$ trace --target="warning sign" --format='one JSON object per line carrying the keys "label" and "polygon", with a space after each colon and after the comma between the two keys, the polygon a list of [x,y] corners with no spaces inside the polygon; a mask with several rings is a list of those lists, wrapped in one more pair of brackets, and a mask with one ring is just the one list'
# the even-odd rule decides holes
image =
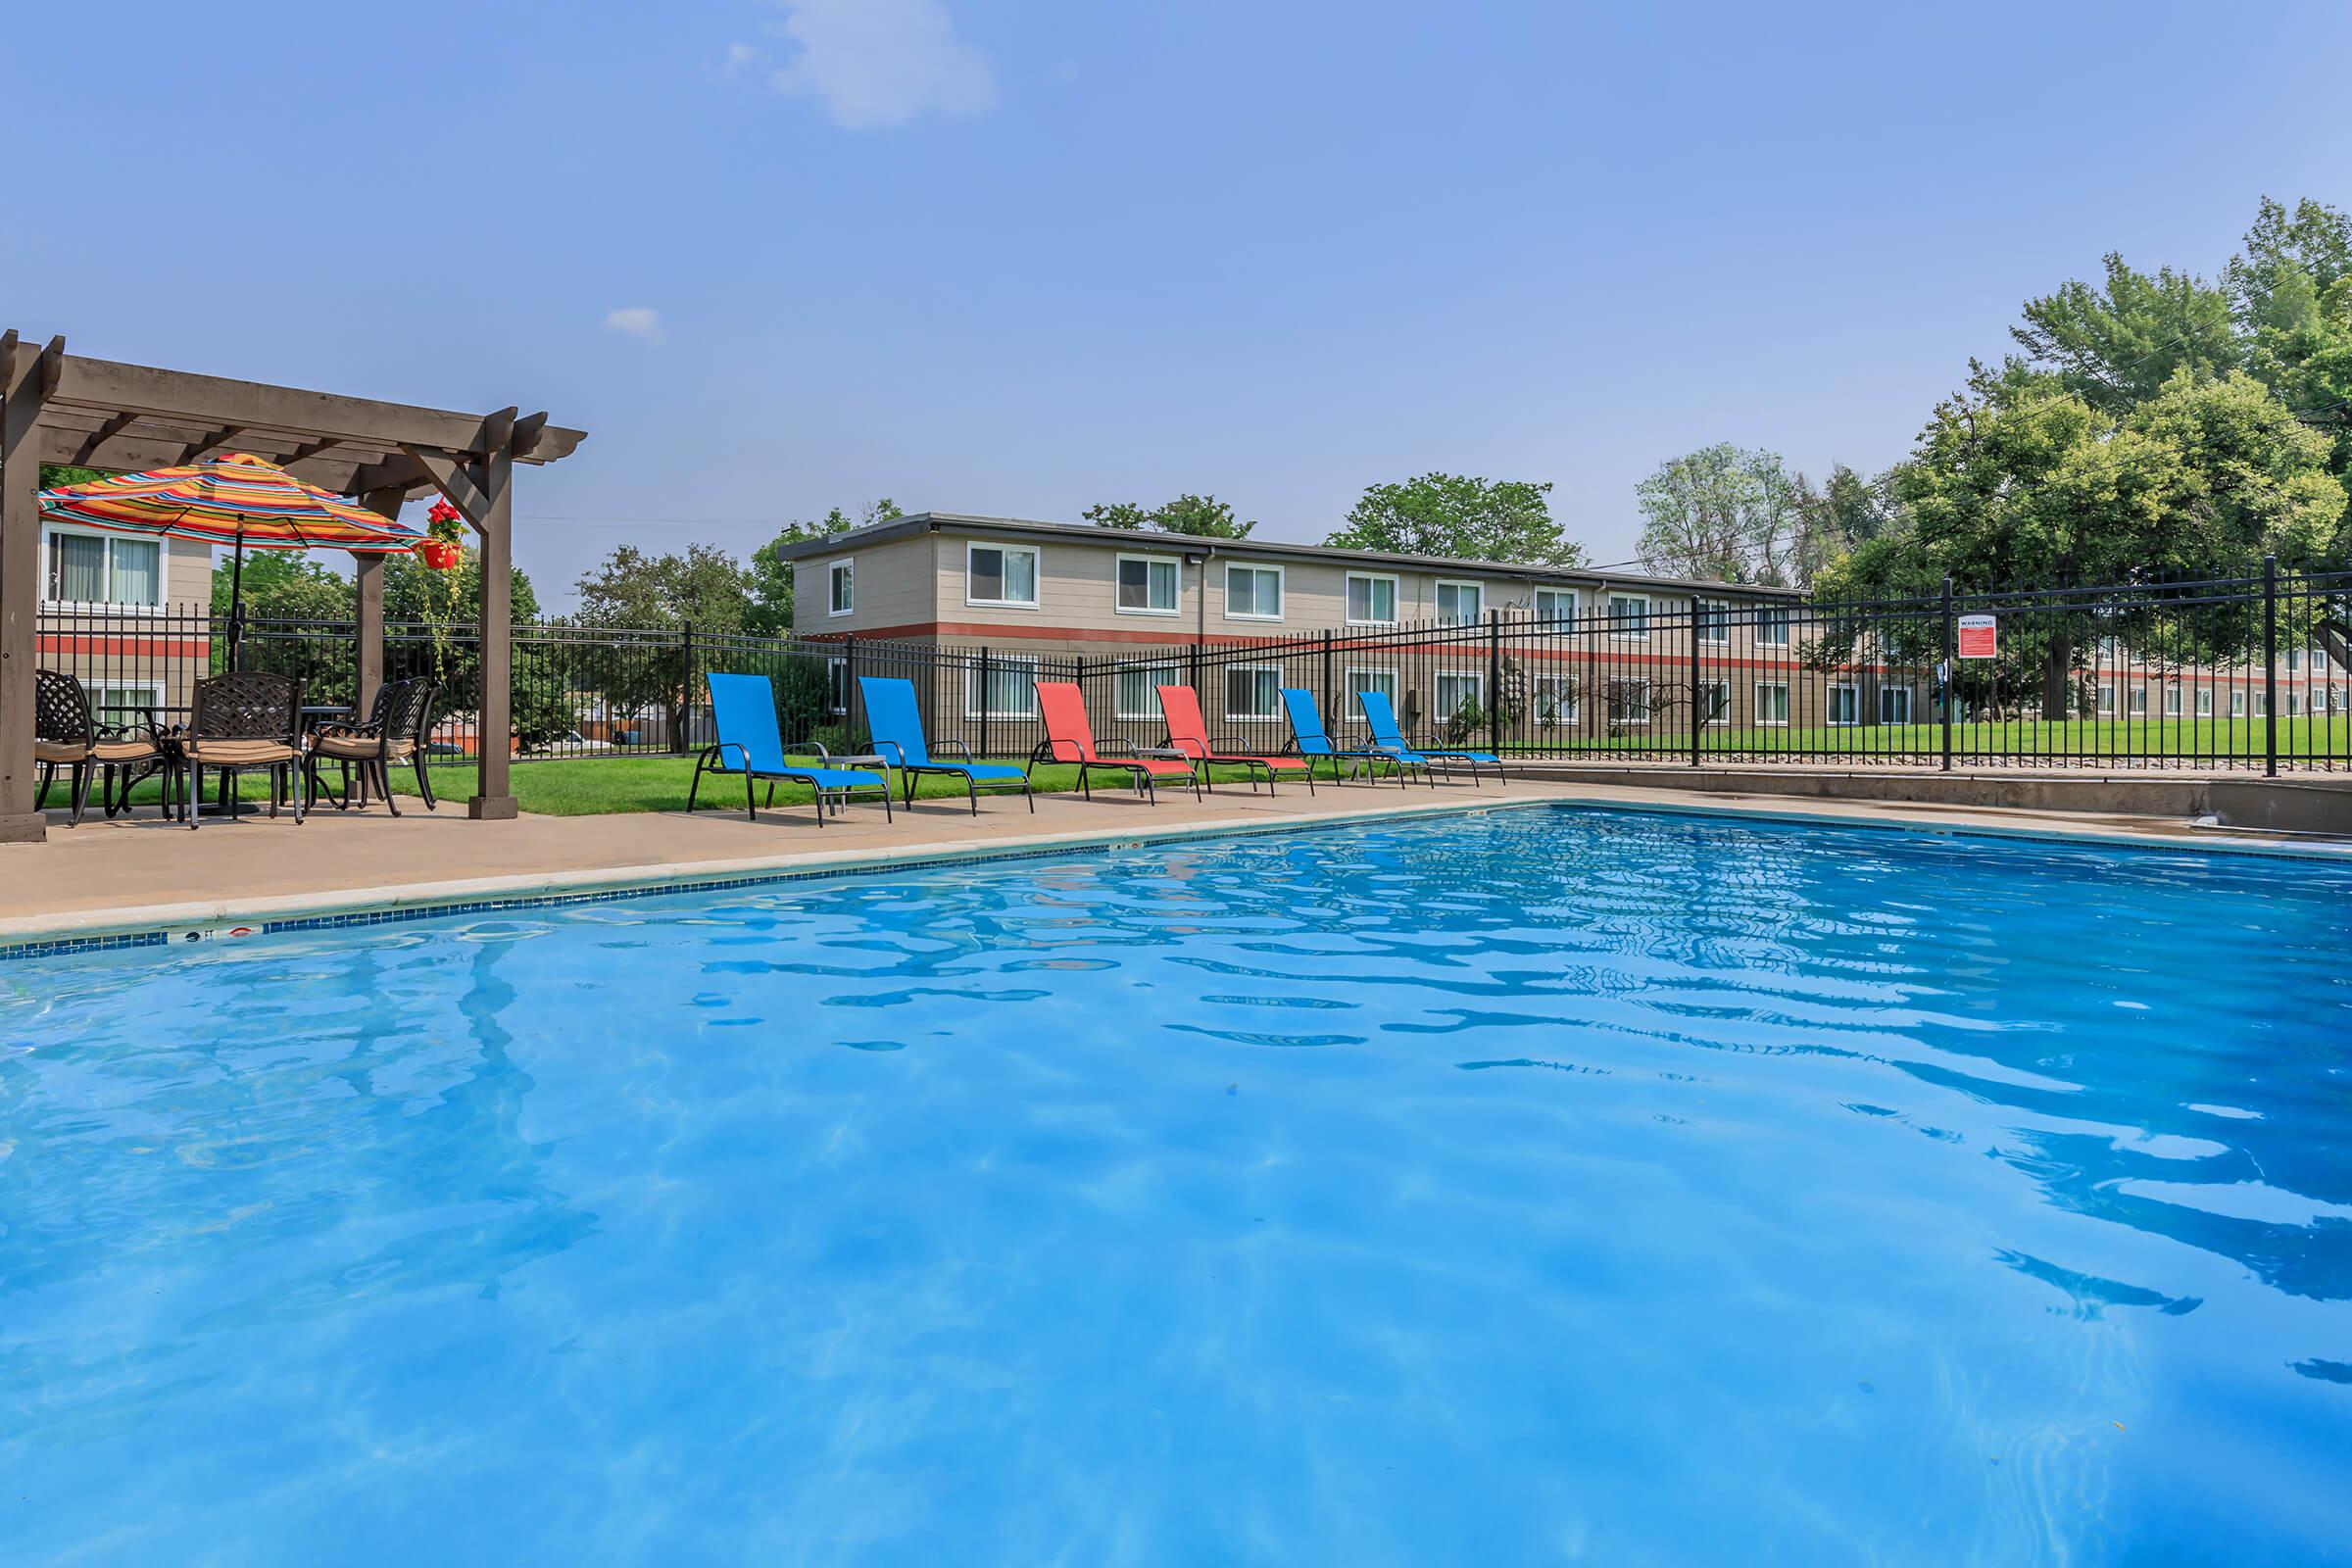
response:
{"label": "warning sign", "polygon": [[1967,614],[1957,619],[1957,657],[1962,660],[1989,660],[1997,657],[1997,617],[1991,614]]}

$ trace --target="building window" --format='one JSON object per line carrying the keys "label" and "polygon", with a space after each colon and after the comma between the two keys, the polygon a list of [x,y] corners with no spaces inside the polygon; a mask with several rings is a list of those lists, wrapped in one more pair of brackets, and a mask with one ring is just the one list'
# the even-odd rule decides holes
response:
{"label": "building window", "polygon": [[1577,678],[1569,675],[1538,675],[1532,683],[1533,712],[1537,724],[1546,726],[1578,723],[1580,691]]}
{"label": "building window", "polygon": [[1700,698],[1700,720],[1702,724],[1718,724],[1728,721],[1732,707],[1732,688],[1728,681],[1715,681],[1707,684],[1702,690]]}
{"label": "building window", "polygon": [[2116,688],[2111,681],[2099,685],[2097,689],[2096,706],[2097,713],[2104,716],[2111,716],[2115,713],[2116,696]]}
{"label": "building window", "polygon": [[851,613],[855,607],[855,560],[845,560],[833,563],[828,567],[828,615],[840,615]]}
{"label": "building window", "polygon": [[1160,720],[1162,716],[1155,687],[1181,683],[1181,670],[1177,664],[1164,662],[1120,665],[1116,671],[1114,683],[1114,716],[1121,720]]}
{"label": "building window", "polygon": [[2302,702],[2299,688],[2290,687],[2285,694],[2284,715],[2289,717],[2302,716]]}
{"label": "building window", "polygon": [[52,526],[45,531],[44,598],[50,603],[153,608],[163,604],[162,545],[158,539],[122,536]]}
{"label": "building window", "polygon": [[849,689],[849,675],[846,658],[829,658],[827,662],[827,712],[835,714],[845,714],[848,710]]}
{"label": "building window", "polygon": [[1268,721],[1281,717],[1282,710],[1279,696],[1280,672],[1277,665],[1236,665],[1227,667],[1225,676],[1226,717],[1229,721]]}
{"label": "building window", "polygon": [[2247,693],[2242,689],[2233,689],[2230,694],[2230,715],[2233,718],[2241,718],[2246,715],[2247,702]]}
{"label": "building window", "polygon": [[1116,560],[1115,608],[1120,613],[1173,615],[1179,612],[1180,562],[1172,558],[1121,555]]}
{"label": "building window", "polygon": [[1756,640],[1760,647],[1788,647],[1790,641],[1791,612],[1785,607],[1767,607],[1758,611]]}
{"label": "building window", "polygon": [[1393,625],[1396,623],[1397,579],[1394,576],[1351,572],[1346,577],[1346,618],[1349,625]]}
{"label": "building window", "polygon": [[1648,623],[1650,601],[1646,596],[1634,594],[1612,594],[1608,601],[1608,619],[1612,636],[1630,640],[1646,640],[1649,634]]}
{"label": "building window", "polygon": [[2163,690],[2163,714],[2168,718],[2180,718],[2182,714],[2182,690],[2176,684],[2168,684]]}
{"label": "building window", "polygon": [[2305,656],[2303,648],[2295,647],[2286,650],[2286,669],[2288,673],[2300,673],[2303,667]]}
{"label": "building window", "polygon": [[1480,583],[1441,579],[1436,584],[1437,618],[1441,624],[1455,625],[1476,624],[1484,615],[1483,587]]}
{"label": "building window", "polygon": [[1229,618],[1276,620],[1283,616],[1283,569],[1277,566],[1227,564],[1224,614]]}
{"label": "building window", "polygon": [[1827,723],[1833,727],[1851,727],[1860,723],[1860,686],[1852,682],[1833,682],[1828,685],[1828,710]]}
{"label": "building window", "polygon": [[1579,592],[1572,589],[1538,589],[1534,599],[1535,615],[1538,621],[1575,621],[1581,614]]}
{"label": "building window", "polygon": [[[1399,688],[1398,676],[1396,668],[1351,666],[1346,672],[1349,694],[1372,692],[1387,697],[1394,711],[1398,708]],[[1361,704],[1352,700],[1347,704],[1349,717],[1359,716]]]}
{"label": "building window", "polygon": [[1730,642],[1731,607],[1730,602],[1718,600],[1693,599],[1693,623],[1697,640],[1703,644],[1722,645]]}
{"label": "building window", "polygon": [[95,720],[100,725],[127,725],[161,720],[159,710],[163,704],[163,685],[159,682],[129,682],[113,681],[90,685],[89,696]]}
{"label": "building window", "polygon": [[1786,682],[1765,682],[1756,684],[1754,689],[1755,709],[1755,724],[1765,727],[1786,727],[1789,721],[1789,685]]}
{"label": "building window", "polygon": [[1628,726],[1647,725],[1651,719],[1651,695],[1649,679],[1620,677],[1609,679],[1606,688],[1606,699],[1609,720],[1613,725]]}
{"label": "building window", "polygon": [[967,546],[967,604],[1036,609],[1038,602],[1039,553],[1036,547],[973,543]]}
{"label": "building window", "polygon": [[1879,722],[1884,725],[1909,725],[1912,720],[1912,690],[1906,686],[1882,686],[1879,691]]}
{"label": "building window", "polygon": [[2214,698],[2211,689],[2199,689],[2196,695],[2195,710],[2198,718],[2210,718],[2214,712]]}
{"label": "building window", "polygon": [[1039,715],[1034,685],[1040,661],[1034,656],[998,656],[988,660],[985,692],[982,688],[980,661],[974,660],[965,665],[965,717],[1030,719]]}
{"label": "building window", "polygon": [[1483,711],[1484,672],[1461,671],[1442,672],[1435,674],[1433,718],[1443,721],[1460,717],[1467,711],[1474,709]]}
{"label": "building window", "polygon": [[2135,718],[2144,718],[2148,711],[2146,687],[2143,685],[2132,687],[2130,697],[2130,715]]}
{"label": "building window", "polygon": [[2268,692],[2257,688],[2252,694],[2253,716],[2268,717]]}

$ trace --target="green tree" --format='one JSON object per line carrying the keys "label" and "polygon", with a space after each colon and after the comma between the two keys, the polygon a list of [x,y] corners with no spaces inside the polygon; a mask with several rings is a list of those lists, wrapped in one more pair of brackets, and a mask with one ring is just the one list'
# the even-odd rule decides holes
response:
{"label": "green tree", "polygon": [[1808,548],[1806,491],[1802,477],[1789,474],[1779,454],[1720,443],[1669,461],[1637,486],[1637,503],[1645,520],[1636,548],[1646,570],[1665,575],[1785,586],[1802,585],[1818,564],[1821,552]]}
{"label": "green tree", "polygon": [[2352,221],[2342,212],[2306,198],[2290,213],[2283,205],[2265,196],[2239,254],[2228,264],[2224,276],[2241,329],[2250,334],[2279,318],[2281,305],[2287,315],[2299,314],[2302,302],[2317,298],[2339,280],[2352,275]]}
{"label": "green tree", "polygon": [[1200,537],[1247,539],[1258,523],[1254,520],[1239,520],[1232,506],[1209,495],[1184,494],[1152,510],[1131,503],[1105,503],[1086,508],[1082,515],[1095,525],[1118,529],[1149,530]]}
{"label": "green tree", "polygon": [[[241,587],[247,614],[251,620],[287,620],[314,624],[351,621],[357,615],[354,583],[299,551],[247,551]],[[212,575],[212,602],[215,612],[225,616],[230,606],[234,574],[233,560],[217,559]]]}
{"label": "green tree", "polygon": [[693,543],[682,552],[652,556],[632,545],[617,546],[602,563],[577,580],[580,621],[586,625],[639,628],[671,628],[691,623],[698,630],[731,634],[742,629],[754,606],[752,574],[730,555],[716,546]]}
{"label": "green tree", "polygon": [[898,518],[905,514],[887,496],[867,505],[855,520],[837,506],[820,520],[788,522],[771,540],[755,550],[749,569],[753,606],[745,620],[745,629],[762,636],[789,636],[793,631],[795,609],[795,564],[782,558],[782,552],[793,545]]}
{"label": "green tree", "polygon": [[1548,512],[1549,482],[1500,481],[1432,472],[1403,482],[1371,485],[1347,515],[1346,526],[1326,537],[1325,544],[1340,548],[1461,560],[1567,566],[1584,565],[1589,559],[1583,545],[1566,539]]}
{"label": "green tree", "polygon": [[[384,618],[388,626],[420,623],[439,612],[445,604],[452,606],[452,620],[470,625],[477,617],[480,599],[480,556],[470,545],[458,567],[436,572],[412,554],[400,553],[387,557],[383,574]],[[520,567],[513,567],[510,578],[511,619],[515,625],[538,620],[542,612],[530,578]]]}
{"label": "green tree", "polygon": [[2128,266],[2119,254],[2108,254],[2103,287],[2072,279],[2054,293],[2026,302],[2023,324],[2010,329],[2032,368],[2052,372],[2064,389],[2094,409],[2117,415],[2155,395],[2180,368],[2219,373],[2243,364],[2229,291],[2166,267],[2150,276]]}

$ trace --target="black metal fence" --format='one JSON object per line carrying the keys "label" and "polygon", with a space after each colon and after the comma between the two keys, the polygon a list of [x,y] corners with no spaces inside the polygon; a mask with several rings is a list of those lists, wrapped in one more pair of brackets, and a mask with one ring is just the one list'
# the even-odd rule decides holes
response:
{"label": "black metal fence", "polygon": [[[1285,637],[1209,639],[1146,649],[1077,651],[833,638],[795,639],[542,622],[514,629],[514,744],[522,759],[691,754],[712,739],[704,676],[715,670],[768,675],[785,738],[855,752],[867,742],[858,679],[879,674],[912,681],[932,742],[959,742],[981,756],[1022,759],[1043,739],[1032,683],[1065,679],[1081,685],[1098,737],[1150,746],[1164,737],[1154,686],[1181,682],[1198,690],[1213,741],[1235,751],[1279,752],[1291,743],[1280,689],[1311,690],[1336,739],[1364,736],[1357,692],[1384,692],[1414,740],[1540,759],[1670,763],[1809,761],[1933,765],[2301,770],[2352,768],[2352,572],[2281,574],[2254,577],[1841,603],[1652,595],[1631,586],[1459,623],[1337,628]],[[192,681],[227,663],[226,625],[202,608],[44,608],[39,630],[42,662],[78,674],[103,711],[150,709],[167,724],[185,717]],[[455,759],[477,749],[478,642],[471,626],[386,625],[385,678],[432,672],[444,685],[433,748]],[[355,625],[249,619],[241,662],[300,676],[311,704],[350,703],[358,693]]]}

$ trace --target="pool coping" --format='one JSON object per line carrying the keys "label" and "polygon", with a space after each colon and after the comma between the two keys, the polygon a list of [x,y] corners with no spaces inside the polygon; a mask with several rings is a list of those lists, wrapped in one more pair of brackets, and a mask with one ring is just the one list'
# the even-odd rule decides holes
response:
{"label": "pool coping", "polygon": [[609,900],[654,893],[682,893],[1200,841],[1289,834],[1387,821],[1526,809],[1579,809],[1727,818],[1951,837],[1981,837],[2201,855],[2228,855],[2352,864],[2352,844],[2287,842],[2221,833],[2195,838],[2111,826],[1899,819],[1865,811],[1681,800],[1630,802],[1603,794],[1567,791],[1529,799],[1407,803],[1279,820],[1197,822],[1031,834],[974,842],[895,846],[832,853],[808,851],[695,862],[662,862],[126,907],[120,906],[0,919],[0,962],[126,948],[237,939],[291,931],[403,922],[446,915]]}

